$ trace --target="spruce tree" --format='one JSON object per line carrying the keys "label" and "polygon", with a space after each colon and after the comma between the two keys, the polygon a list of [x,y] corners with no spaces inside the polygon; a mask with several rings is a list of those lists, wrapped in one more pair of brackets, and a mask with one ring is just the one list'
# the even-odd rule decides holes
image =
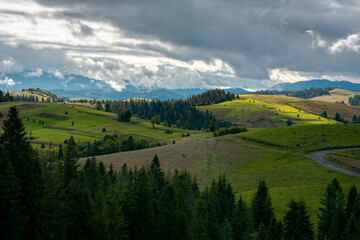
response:
{"label": "spruce tree", "polygon": [[318,239],[321,240],[327,239],[328,240],[335,240],[339,239],[344,229],[346,221],[346,213],[344,209],[345,203],[344,194],[340,185],[336,177],[327,187],[326,191],[323,198],[321,200],[321,204],[324,205],[320,209],[318,228]]}
{"label": "spruce tree", "polygon": [[360,223],[358,219],[357,220],[354,214],[352,214],[350,218],[348,218],[346,226],[341,239],[344,240],[355,240],[360,239]]}
{"label": "spruce tree", "polygon": [[357,190],[355,185],[353,185],[350,189],[347,199],[346,210],[347,218],[351,218],[350,217],[353,213],[356,217],[360,217],[359,206],[360,208],[360,202],[358,197]]}
{"label": "spruce tree", "polygon": [[236,240],[244,240],[244,236],[250,234],[252,230],[252,220],[250,211],[247,206],[244,200],[243,200],[241,196],[239,200],[238,200],[234,210],[233,223],[233,234],[234,232],[233,239]]}
{"label": "spruce tree", "polygon": [[0,175],[0,236],[4,239],[25,239],[25,232],[24,234],[25,227],[28,217],[25,212],[25,207],[22,203],[21,198],[21,182],[15,175],[10,162],[7,167],[3,171]]}
{"label": "spruce tree", "polygon": [[5,169],[10,163],[13,168],[14,173],[17,179],[20,181],[21,203],[25,208],[25,212],[28,217],[25,230],[26,236],[30,239],[38,237],[41,231],[40,215],[43,201],[44,191],[44,186],[41,167],[39,162],[39,158],[36,152],[32,148],[25,136],[27,134],[24,126],[18,115],[17,107],[11,107],[8,116],[8,120],[3,122],[3,128],[4,132],[0,137],[0,155],[1,160],[0,165],[1,169]]}
{"label": "spruce tree", "polygon": [[271,240],[268,237],[266,226],[261,222],[258,228],[257,234],[256,235],[255,240]]}
{"label": "spruce tree", "polygon": [[289,204],[289,210],[286,214],[284,221],[285,228],[284,235],[284,240],[298,240],[296,239],[313,240],[314,236],[311,223],[309,214],[307,212],[305,203],[302,201],[298,202],[291,200]]}
{"label": "spruce tree", "polygon": [[273,209],[271,201],[271,198],[269,194],[269,191],[266,185],[265,180],[261,180],[259,183],[257,191],[253,199],[252,204],[252,212],[254,220],[254,226],[256,230],[260,225],[262,223],[266,226],[268,226],[271,220],[274,216]]}

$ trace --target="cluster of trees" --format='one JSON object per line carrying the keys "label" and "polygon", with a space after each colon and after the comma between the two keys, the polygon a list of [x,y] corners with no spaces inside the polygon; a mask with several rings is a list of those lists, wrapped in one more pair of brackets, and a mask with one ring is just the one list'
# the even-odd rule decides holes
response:
{"label": "cluster of trees", "polygon": [[[333,119],[339,122],[345,123],[346,124],[350,122],[342,117],[341,116],[339,113],[336,113]],[[328,118],[332,118],[330,117],[329,117],[326,111],[324,111],[320,114],[321,117]],[[352,121],[354,123],[359,123],[357,122],[358,120],[356,116],[357,115],[354,115]]]}
{"label": "cluster of trees", "polygon": [[218,131],[214,132],[214,136],[216,137],[217,136],[221,136],[229,134],[235,134],[243,132],[246,132],[247,130],[247,128],[243,127],[231,127],[229,128],[220,128]]}
{"label": "cluster of trees", "polygon": [[[235,98],[234,94],[227,93],[223,90],[216,89],[214,90],[210,90],[197,96],[193,96],[185,100],[169,100],[165,101],[155,100],[135,99],[114,101],[106,100],[101,101],[91,100],[77,100],[80,102],[85,103],[89,103],[99,110],[102,110],[104,105],[106,111],[120,114],[118,119],[122,119],[121,114],[131,113],[143,118],[150,119],[152,120],[152,124],[163,122],[173,123],[180,128],[195,130],[207,129],[209,128],[210,120],[215,117],[210,113],[208,111],[204,112],[196,108],[197,105],[201,105],[208,104],[205,102],[209,101],[209,104],[214,103],[231,100]],[[217,120],[217,128],[224,127],[229,127],[233,124],[227,121]]]}
{"label": "cluster of trees", "polygon": [[219,89],[212,89],[214,90],[209,90],[203,93],[189,97],[187,100],[195,106],[208,105],[215,104],[227,101],[231,101],[235,99],[235,94],[228,92],[227,93],[223,90]]}
{"label": "cluster of trees", "polygon": [[[116,135],[106,135],[102,140],[96,141],[92,143],[88,142],[87,144],[78,144],[74,143],[78,157],[83,157],[94,156],[119,152],[136,150],[154,147],[159,146],[159,143],[151,143],[144,139],[136,140],[131,136],[127,137],[129,138],[120,137]],[[66,140],[67,145],[71,140]],[[62,146],[59,148],[62,149]]]}
{"label": "cluster of trees", "polygon": [[[157,155],[149,166],[129,170],[125,164],[118,173],[111,165],[107,171],[102,162],[97,162],[95,158],[88,159],[81,169],[77,163],[77,150],[74,140],[70,139],[60,155],[54,151],[46,151],[40,158],[25,137],[25,130],[15,107],[11,107],[8,119],[3,125],[4,133],[0,138],[0,233],[3,239],[165,239],[237,239],[272,240],[283,239],[287,240],[314,239],[314,230],[305,202],[292,200],[288,204],[288,209],[283,220],[275,218],[270,194],[265,182],[261,180],[249,206],[241,197],[236,201],[232,187],[223,175],[200,192],[196,178],[185,171],[166,175],[161,168]],[[328,186],[322,199],[317,230],[318,240],[360,239],[360,197],[355,186],[351,186],[347,199],[338,181],[334,179]]]}
{"label": "cluster of trees", "polygon": [[265,90],[266,91],[262,90],[255,93],[257,94],[268,95],[282,95],[295,97],[300,98],[308,99],[313,98],[318,96],[329,95],[330,95],[330,91],[334,89],[332,88],[307,88],[309,89],[301,90],[295,90],[283,91],[271,90],[273,91]]}
{"label": "cluster of trees", "polygon": [[6,102],[13,101],[13,98],[9,92],[6,92],[6,93],[0,90],[0,102]]}
{"label": "cluster of trees", "polygon": [[22,92],[29,92],[34,95],[27,95],[25,94],[13,96],[14,101],[20,101],[39,102],[64,102],[64,99],[59,97],[55,94],[50,91],[37,88],[30,88],[28,89],[22,89]]}
{"label": "cluster of trees", "polygon": [[349,97],[349,104],[355,106],[360,106],[360,95],[356,95],[352,97]]}

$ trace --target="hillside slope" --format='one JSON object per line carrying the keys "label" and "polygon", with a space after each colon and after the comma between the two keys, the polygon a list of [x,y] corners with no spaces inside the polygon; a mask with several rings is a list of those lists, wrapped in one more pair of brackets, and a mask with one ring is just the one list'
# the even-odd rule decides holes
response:
{"label": "hillside slope", "polygon": [[[282,151],[268,147],[242,141],[234,136],[226,136],[217,138],[197,139],[173,145],[163,146],[149,149],[98,156],[97,159],[102,161],[108,167],[111,163],[118,171],[125,162],[130,167],[146,165],[150,164],[155,154],[159,157],[162,169],[166,172],[170,172],[176,169],[182,170],[185,169],[196,175],[198,181],[202,189],[211,183],[212,179],[216,178],[220,174],[225,174],[230,181],[236,193],[244,196],[247,201],[251,199],[258,183],[259,179],[265,179],[270,189],[275,209],[278,215],[283,216],[286,210],[286,205],[290,198],[299,199],[305,198],[315,220],[319,204],[319,200],[328,183],[332,178],[337,177],[346,189],[352,184],[359,183],[356,177],[350,176],[330,170],[319,165],[309,157],[299,154]],[[85,159],[80,159],[80,163],[84,163]]]}

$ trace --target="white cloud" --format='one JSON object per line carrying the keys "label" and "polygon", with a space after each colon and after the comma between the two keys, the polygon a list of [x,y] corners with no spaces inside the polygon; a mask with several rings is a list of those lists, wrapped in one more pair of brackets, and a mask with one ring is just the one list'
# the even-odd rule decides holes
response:
{"label": "white cloud", "polygon": [[0,85],[6,85],[8,87],[14,86],[16,84],[20,84],[20,82],[16,82],[11,78],[6,77],[2,80],[0,80]]}
{"label": "white cloud", "polygon": [[359,52],[360,50],[360,33],[356,33],[350,35],[345,38],[340,39],[338,40],[329,47],[330,52],[333,54],[340,53],[347,49],[348,50],[356,52]]}
{"label": "white cloud", "polygon": [[317,48],[317,47],[321,48],[325,48],[327,46],[327,42],[324,40],[322,38],[318,33],[313,30],[308,30],[305,32],[311,35],[309,36],[311,36],[313,40],[312,41],[312,48]]}
{"label": "white cloud", "polygon": [[0,72],[5,73],[12,73],[21,71],[22,69],[21,65],[17,64],[15,60],[11,57],[2,60],[0,64]]}
{"label": "white cloud", "polygon": [[294,82],[311,80],[316,79],[326,79],[332,81],[347,81],[360,83],[360,76],[355,74],[350,75],[346,75],[339,73],[329,73],[321,74],[313,72],[292,71],[287,69],[273,69],[269,70],[269,77],[272,81],[273,83],[272,85],[283,82],[289,82],[294,83]]}
{"label": "white cloud", "polygon": [[38,68],[34,71],[32,72],[27,72],[23,75],[28,78],[31,77],[39,77],[43,75],[43,73],[42,69]]}
{"label": "white cloud", "polygon": [[64,79],[64,76],[62,72],[61,72],[57,69],[52,68],[47,71],[52,74],[56,77],[60,79]]}

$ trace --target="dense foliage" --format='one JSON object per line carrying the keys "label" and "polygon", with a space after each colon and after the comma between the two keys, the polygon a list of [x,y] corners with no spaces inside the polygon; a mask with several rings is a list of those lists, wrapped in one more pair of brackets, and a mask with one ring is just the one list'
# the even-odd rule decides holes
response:
{"label": "dense foliage", "polygon": [[216,137],[217,136],[221,136],[229,134],[235,134],[243,132],[246,132],[247,130],[247,128],[241,127],[231,127],[229,128],[221,128],[216,132],[214,132],[214,136]]}
{"label": "dense foliage", "polygon": [[[314,239],[314,229],[305,202],[290,200],[288,210],[283,220],[277,219],[274,214],[271,197],[265,180],[260,181],[250,205],[240,197],[237,201],[231,186],[224,176],[221,176],[208,187],[201,191],[195,178],[185,171],[177,171],[167,175],[161,168],[159,160],[156,154],[149,166],[131,169],[124,165],[118,173],[110,164],[108,171],[102,162],[97,162],[95,158],[88,159],[81,168],[77,162],[77,149],[74,140],[70,138],[67,145],[58,153],[54,151],[44,151],[41,158],[31,147],[25,136],[25,130],[15,107],[11,107],[8,120],[4,122],[4,133],[0,138],[0,234],[3,239],[164,239],[212,239],[231,239],[242,240],[249,239],[282,240]],[[352,186],[346,198],[338,180],[334,179],[328,186],[322,199],[317,230],[317,239],[360,239],[360,197],[355,186]]]}
{"label": "dense foliage", "polygon": [[[203,105],[209,103],[217,103],[234,99],[236,95],[227,93],[223,90],[215,89],[216,90],[211,90],[196,96],[191,97],[186,100],[168,100],[164,101],[156,100],[136,99],[113,101],[102,101],[103,105],[108,106],[108,111],[119,114],[119,120],[126,121],[126,112],[129,116],[130,113],[135,114],[142,118],[151,119],[158,116],[161,122],[169,121],[172,123],[177,123],[176,125],[181,128],[196,130],[207,129],[209,128],[210,120],[214,118],[213,114],[208,112],[209,111],[204,112],[196,108],[197,105]],[[75,100],[82,103],[88,103],[100,110],[100,106],[97,108],[98,102],[94,100]],[[217,127],[230,127],[232,124],[226,121],[217,120]]]}
{"label": "dense foliage", "polygon": [[[78,157],[85,157],[94,156],[119,152],[136,150],[154,147],[161,145],[158,143],[151,143],[145,139],[136,140],[131,135],[127,138],[121,136],[113,135],[106,135],[102,139],[98,141],[94,141],[93,143],[88,142],[86,145],[82,144],[76,145],[76,151]],[[66,140],[65,142],[70,142]]]}
{"label": "dense foliage", "polygon": [[0,90],[0,102],[6,102],[13,101],[13,97],[11,96],[9,92],[4,93],[4,92]]}
{"label": "dense foliage", "polygon": [[349,104],[355,106],[360,106],[360,95],[356,95],[352,97],[349,97]]}
{"label": "dense foliage", "polygon": [[318,96],[329,95],[330,95],[330,91],[334,89],[332,88],[307,88],[309,89],[301,90],[296,90],[280,91],[272,90],[273,91],[265,90],[267,91],[262,90],[255,93],[257,94],[270,95],[282,95],[295,97],[300,98],[308,99],[313,98]]}
{"label": "dense foliage", "polygon": [[187,100],[188,101],[192,103],[192,105],[196,106],[207,105],[215,104],[227,101],[231,101],[235,99],[235,94],[228,92],[227,93],[223,90],[219,89],[212,89],[214,90],[209,90],[203,93],[189,97]]}

